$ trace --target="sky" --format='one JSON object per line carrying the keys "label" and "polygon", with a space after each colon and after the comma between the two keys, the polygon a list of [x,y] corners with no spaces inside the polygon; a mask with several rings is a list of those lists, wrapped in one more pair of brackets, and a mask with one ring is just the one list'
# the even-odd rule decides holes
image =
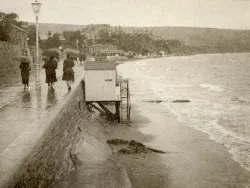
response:
{"label": "sky", "polygon": [[[39,17],[39,21],[45,23],[58,23],[84,25],[89,24],[106,24],[126,26],[187,26],[204,27],[217,28],[240,29],[250,29],[250,0],[39,0],[42,4],[41,11]],[[19,16],[21,20],[32,22],[35,22],[35,18],[30,4],[35,0],[0,0],[0,11],[9,13],[10,12],[16,12]]]}

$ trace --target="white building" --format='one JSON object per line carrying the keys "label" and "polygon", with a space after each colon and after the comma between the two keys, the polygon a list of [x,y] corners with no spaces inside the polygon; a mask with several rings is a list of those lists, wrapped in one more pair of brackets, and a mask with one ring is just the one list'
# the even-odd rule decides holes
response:
{"label": "white building", "polygon": [[120,87],[117,83],[117,74],[116,65],[114,62],[100,61],[93,62],[87,61],[84,66],[85,72],[85,101],[91,102],[98,101],[120,101]]}

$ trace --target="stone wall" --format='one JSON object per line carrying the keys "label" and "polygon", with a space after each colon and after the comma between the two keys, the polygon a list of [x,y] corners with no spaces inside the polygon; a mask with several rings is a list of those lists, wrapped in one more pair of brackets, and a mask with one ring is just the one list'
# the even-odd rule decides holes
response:
{"label": "stone wall", "polygon": [[8,86],[11,85],[16,82],[20,82],[21,84],[21,79],[19,65],[20,63],[17,62],[13,60],[13,57],[15,57],[22,53],[21,52],[20,48],[16,45],[9,43],[0,41],[0,83],[0,87],[4,86]]}
{"label": "stone wall", "polygon": [[[83,130],[86,125],[91,126],[92,123],[96,123],[95,118],[92,118],[92,114],[87,109],[83,100],[84,98],[82,86],[84,84],[80,83],[75,89],[69,98],[49,124],[47,129],[41,138],[37,142],[31,153],[26,155],[27,156],[23,163],[19,166],[14,175],[5,187],[30,188],[45,188],[63,175],[74,169],[75,155],[83,140]],[[45,114],[40,116],[42,120],[44,116],[48,116]]]}

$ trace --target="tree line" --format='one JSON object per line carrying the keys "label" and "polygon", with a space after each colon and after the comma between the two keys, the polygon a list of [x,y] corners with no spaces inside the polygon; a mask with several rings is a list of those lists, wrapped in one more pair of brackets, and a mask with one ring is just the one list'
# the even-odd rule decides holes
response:
{"label": "tree line", "polygon": [[[51,32],[48,32],[48,37],[47,41],[43,44],[44,48],[58,48],[59,46],[63,46],[69,48],[76,48],[77,44],[80,51],[81,50],[90,46],[94,44],[104,44],[115,45],[118,49],[123,50],[126,52],[132,52],[138,54],[156,53],[160,51],[166,51],[167,53],[171,53],[172,49],[181,46],[181,42],[177,40],[173,40],[157,39],[151,34],[147,32],[141,33],[143,32],[125,33],[121,28],[117,31],[112,31],[108,29],[104,29],[97,31],[89,31],[85,28],[81,30],[71,31],[64,31],[61,33],[54,33],[52,36]],[[65,40],[60,40],[60,36],[64,37]]]}
{"label": "tree line", "polygon": [[[69,31],[64,31],[61,33],[56,33],[52,34],[50,30],[47,34],[47,40],[40,40],[41,48],[45,49],[52,48],[57,48],[60,46],[67,48],[78,48],[79,50],[83,50],[88,47],[94,44],[104,44],[115,45],[118,49],[123,50],[126,52],[132,52],[137,54],[141,54],[154,53],[161,51],[165,51],[170,54],[174,48],[181,46],[180,41],[176,40],[169,40],[156,38],[151,32],[137,30],[132,33],[127,33],[120,27],[113,28],[108,25],[102,25],[102,27],[97,25],[89,25],[81,30]],[[3,18],[7,22],[0,22],[0,41],[9,41],[9,34],[12,28],[10,24],[13,24],[21,28],[24,24],[28,26],[24,29],[28,31],[28,44],[31,46],[35,45],[36,37],[36,30],[35,25],[30,25],[26,22],[19,21],[19,16],[15,13],[6,13],[0,12],[0,18]]]}
{"label": "tree line", "polygon": [[11,32],[12,28],[11,24],[12,24],[21,28],[24,24],[27,24],[27,22],[19,21],[19,16],[15,13],[8,13],[0,12],[0,41],[4,41],[8,42],[10,39],[9,33]]}

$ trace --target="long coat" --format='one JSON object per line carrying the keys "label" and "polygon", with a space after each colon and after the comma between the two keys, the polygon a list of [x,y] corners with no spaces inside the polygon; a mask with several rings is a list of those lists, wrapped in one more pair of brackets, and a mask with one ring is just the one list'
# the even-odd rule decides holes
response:
{"label": "long coat", "polygon": [[21,62],[20,66],[19,67],[21,70],[22,84],[28,84],[29,82],[29,73],[31,69],[30,62]]}
{"label": "long coat", "polygon": [[83,54],[81,54],[79,60],[81,61],[85,61],[86,60],[86,56]]}
{"label": "long coat", "polygon": [[54,60],[48,60],[48,62],[47,60],[43,66],[44,69],[45,67],[46,79],[46,83],[52,83],[57,81],[56,74],[55,68],[56,70],[57,68],[57,62]]}
{"label": "long coat", "polygon": [[74,67],[74,63],[72,59],[68,58],[64,61],[63,68],[63,75],[62,80],[69,81],[74,81],[74,72],[72,67]]}

